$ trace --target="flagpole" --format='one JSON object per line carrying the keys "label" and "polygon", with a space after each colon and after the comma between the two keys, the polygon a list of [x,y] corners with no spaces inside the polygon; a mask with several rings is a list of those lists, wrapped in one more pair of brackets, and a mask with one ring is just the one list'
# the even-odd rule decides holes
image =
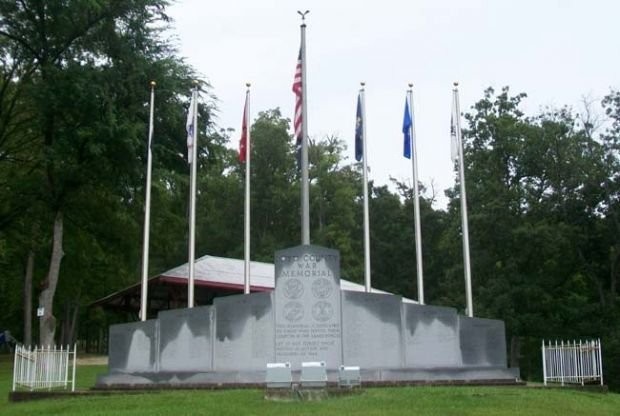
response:
{"label": "flagpole", "polygon": [[250,174],[251,152],[251,141],[250,108],[250,83],[246,83],[247,90],[246,93],[246,103],[244,111],[244,119],[243,123],[246,129],[245,160],[246,164],[245,171],[245,212],[244,235],[244,294],[250,294],[250,194]]}
{"label": "flagpole", "polygon": [[363,211],[364,233],[364,271],[365,291],[370,293],[372,289],[371,284],[370,253],[369,220],[368,184],[367,150],[366,129],[365,95],[365,82],[360,82],[361,87],[359,92],[360,97],[362,124],[362,142],[363,154],[362,158],[363,166]]}
{"label": "flagpole", "polygon": [[466,192],[464,168],[464,153],[462,139],[462,134],[460,120],[460,113],[458,89],[458,83],[455,81],[453,90],[456,122],[456,133],[458,148],[458,156],[461,202],[462,226],[463,249],[465,282],[466,286],[466,302],[467,308],[466,312],[469,317],[473,317],[473,308],[471,278],[470,253],[469,246],[468,220],[467,209]]}
{"label": "flagpole", "polygon": [[188,308],[194,308],[194,288],[195,266],[195,226],[196,186],[196,176],[197,152],[198,142],[197,144],[198,132],[197,117],[198,109],[197,104],[198,88],[197,81],[195,81],[192,93],[193,113],[193,128],[190,180],[190,208],[189,212],[190,216],[189,221],[189,257],[188,264],[189,268],[188,287]]}
{"label": "flagpole", "polygon": [[306,245],[310,244],[309,213],[309,176],[308,171],[309,167],[308,160],[308,136],[307,113],[307,87],[306,64],[306,47],[305,30],[306,32],[305,15],[310,12],[307,10],[304,12],[297,11],[302,17],[301,31],[302,77],[302,137],[301,160],[301,173],[302,177],[301,198],[302,212],[301,216],[302,228],[302,245]]}
{"label": "flagpole", "polygon": [[416,139],[417,141],[415,126],[413,97],[412,88],[413,84],[409,83],[408,97],[410,110],[411,124],[410,130],[411,134],[411,145],[413,180],[414,200],[413,198],[414,206],[415,240],[416,250],[417,277],[418,297],[418,301],[421,305],[425,303],[424,298],[423,264],[422,253],[422,243],[420,217],[419,192],[418,179],[418,164],[416,146]]}
{"label": "flagpole", "polygon": [[146,185],[145,208],[144,220],[143,241],[142,270],[141,297],[140,319],[144,322],[147,318],[148,284],[149,239],[150,241],[150,207],[151,193],[152,171],[152,145],[154,126],[154,91],[156,84],[155,80],[150,82],[151,89],[150,96],[150,106],[149,125],[147,151],[147,170]]}

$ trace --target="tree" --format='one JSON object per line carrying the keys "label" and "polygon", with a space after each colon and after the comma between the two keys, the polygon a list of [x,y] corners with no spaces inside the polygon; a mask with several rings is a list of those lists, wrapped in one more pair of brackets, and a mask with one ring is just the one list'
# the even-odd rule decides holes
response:
{"label": "tree", "polygon": [[[129,203],[138,197],[141,164],[136,164],[144,150],[147,92],[145,87],[151,78],[165,75],[185,83],[188,91],[190,70],[175,58],[174,51],[161,34],[168,19],[164,12],[168,2],[163,0],[109,1],[15,1],[0,1],[0,41],[6,62],[17,63],[11,79],[24,107],[6,115],[11,120],[3,125],[17,126],[30,137],[28,153],[31,158],[31,166],[22,184],[36,184],[32,196],[51,216],[53,225],[48,270],[40,296],[40,304],[45,310],[40,329],[40,343],[53,344],[56,325],[53,306],[65,249],[65,237],[75,238],[76,234],[67,232],[67,221],[78,226],[86,216],[83,209],[85,201],[108,202],[108,208]],[[48,229],[43,216],[37,216],[41,230]],[[8,141],[1,142],[3,155],[9,148]],[[106,213],[101,208],[97,214]]]}
{"label": "tree", "polygon": [[[272,262],[274,251],[297,243],[299,232],[299,202],[299,185],[296,179],[295,161],[291,141],[288,132],[289,120],[282,117],[279,108],[259,113],[252,126],[251,198],[252,222],[252,245],[255,259]],[[241,231],[239,235],[241,245],[243,240]],[[240,178],[244,176],[240,170]]]}
{"label": "tree", "polygon": [[309,150],[310,171],[309,176],[311,184],[310,194],[311,220],[311,236],[313,243],[339,249],[341,257],[341,276],[354,281],[363,282],[363,230],[361,225],[362,221],[362,176],[358,164],[352,165],[344,164],[346,147],[343,141],[335,136],[328,136],[323,139],[313,143]]}
{"label": "tree", "polygon": [[[610,236],[619,230],[610,226],[613,216],[617,156],[610,150],[613,146],[613,137],[592,138],[593,130],[579,123],[578,117],[569,109],[550,110],[529,119],[519,109],[524,94],[510,96],[507,87],[497,95],[490,88],[467,116],[468,124],[465,158],[468,196],[474,291],[477,315],[504,319],[511,342],[511,361],[515,366],[523,348],[527,359],[521,362],[522,374],[526,377],[538,369],[538,349],[541,338],[548,337],[596,336],[595,327],[603,334],[609,331],[600,326],[596,316],[617,316],[614,297],[606,288],[612,288],[614,279],[609,272],[613,265],[615,237]],[[458,194],[454,189],[449,210],[453,238],[449,239],[456,253],[459,225]]]}

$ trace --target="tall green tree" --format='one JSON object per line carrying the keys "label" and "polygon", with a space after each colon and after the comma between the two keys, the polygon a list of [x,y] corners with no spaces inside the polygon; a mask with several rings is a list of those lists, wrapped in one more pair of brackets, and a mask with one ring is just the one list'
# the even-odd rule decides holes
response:
{"label": "tall green tree", "polygon": [[[614,262],[614,242],[611,236],[618,229],[613,227],[614,185],[617,169],[617,155],[613,152],[613,131],[606,137],[593,137],[593,131],[569,109],[550,110],[534,117],[526,117],[519,108],[525,94],[511,96],[507,87],[497,94],[490,88],[466,117],[468,121],[465,155],[475,304],[477,315],[502,318],[506,323],[511,342],[511,363],[516,366],[523,347],[526,358],[520,362],[525,377],[538,370],[538,351],[540,340],[546,337],[594,336],[610,332],[599,324],[601,316],[618,317],[612,288],[614,279],[609,272]],[[455,254],[459,247],[459,194],[454,190],[449,210],[453,238],[449,239]],[[613,107],[613,99],[605,101]]]}
{"label": "tall green tree", "polygon": [[[62,260],[72,245],[65,245],[66,238],[78,238],[85,224],[93,224],[107,212],[117,212],[115,208],[129,206],[139,195],[142,164],[135,162],[142,159],[147,116],[147,84],[150,79],[167,76],[185,83],[188,91],[190,70],[176,59],[175,52],[162,34],[168,20],[164,12],[168,2],[164,0],[109,1],[44,1],[38,0],[14,2],[0,1],[0,39],[6,63],[19,63],[12,77],[20,102],[26,103],[21,110],[6,114],[13,121],[3,123],[19,127],[29,138],[28,153],[31,161],[26,180],[20,182],[21,190],[31,189],[33,200],[39,201],[47,214],[34,217],[40,230],[49,230],[51,236],[46,244],[51,252],[39,300],[45,311],[40,328],[40,343],[53,344],[55,331],[54,299],[59,282]],[[94,201],[99,202],[92,212],[84,210]],[[83,271],[92,271],[82,262]],[[2,142],[3,150],[7,149],[7,142]]]}
{"label": "tall green tree", "polygon": [[344,141],[335,136],[328,136],[311,144],[309,155],[310,168],[309,175],[311,184],[310,195],[311,219],[311,238],[313,243],[339,249],[341,257],[341,275],[347,279],[359,282],[363,281],[363,233],[361,224],[362,212],[361,196],[362,192],[362,176],[358,166],[347,164],[345,155],[346,147]]}
{"label": "tall green tree", "polygon": [[[297,243],[299,232],[299,184],[296,177],[295,161],[289,132],[289,120],[283,117],[279,109],[273,109],[259,113],[252,126],[251,198],[252,222],[252,249],[257,260],[272,262],[274,251]],[[238,242],[243,245],[242,231]]]}

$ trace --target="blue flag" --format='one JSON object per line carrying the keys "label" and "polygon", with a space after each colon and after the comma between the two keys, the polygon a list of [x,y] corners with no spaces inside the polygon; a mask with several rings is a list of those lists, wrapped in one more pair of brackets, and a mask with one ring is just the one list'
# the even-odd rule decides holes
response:
{"label": "blue flag", "polygon": [[411,133],[412,121],[408,103],[407,98],[405,104],[403,123],[402,130],[404,136],[404,140],[403,157],[410,159],[411,157],[411,150],[412,144]]}
{"label": "blue flag", "polygon": [[364,123],[363,119],[360,95],[358,93],[357,108],[356,118],[355,141],[355,158],[358,162],[362,159],[363,155],[363,123]]}

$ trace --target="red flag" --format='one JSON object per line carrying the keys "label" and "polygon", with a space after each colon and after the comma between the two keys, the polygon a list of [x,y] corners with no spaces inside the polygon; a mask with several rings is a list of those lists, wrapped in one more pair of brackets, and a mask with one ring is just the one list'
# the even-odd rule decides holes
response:
{"label": "red flag", "polygon": [[248,143],[247,142],[247,121],[246,114],[248,103],[248,98],[246,94],[246,101],[245,103],[242,124],[242,129],[241,136],[239,144],[239,162],[245,163]]}

